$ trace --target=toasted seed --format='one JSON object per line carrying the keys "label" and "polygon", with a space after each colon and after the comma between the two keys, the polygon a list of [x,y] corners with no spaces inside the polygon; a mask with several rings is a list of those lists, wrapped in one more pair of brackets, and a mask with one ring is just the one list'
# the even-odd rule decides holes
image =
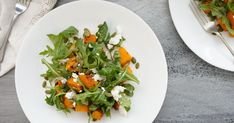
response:
{"label": "toasted seed", "polygon": [[136,58],[134,57],[132,57],[131,61],[134,65],[136,62]]}
{"label": "toasted seed", "polygon": [[47,84],[45,80],[44,82],[43,80],[42,87],[45,88]]}
{"label": "toasted seed", "polygon": [[116,36],[117,34],[115,31],[111,36],[112,38]]}
{"label": "toasted seed", "polygon": [[51,94],[51,90],[45,90],[46,95],[47,94]]}
{"label": "toasted seed", "polygon": [[135,66],[136,69],[139,69],[140,65],[139,63],[136,63]]}
{"label": "toasted seed", "polygon": [[44,77],[45,80],[48,80],[48,77]]}
{"label": "toasted seed", "polygon": [[91,33],[90,32],[86,27],[84,30],[84,32],[83,36],[86,37],[90,36]]}

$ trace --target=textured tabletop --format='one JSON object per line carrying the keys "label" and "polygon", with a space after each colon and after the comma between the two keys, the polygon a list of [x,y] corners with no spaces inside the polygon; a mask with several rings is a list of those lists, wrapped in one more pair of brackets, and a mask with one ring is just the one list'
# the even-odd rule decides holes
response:
{"label": "textured tabletop", "polygon": [[[175,123],[179,122],[206,123],[234,123],[234,75],[233,73],[216,68],[206,63],[193,53],[183,42],[176,31],[176,30],[171,19],[167,0],[109,0],[125,7],[133,11],[146,21],[157,35],[161,43],[165,53],[168,65],[169,75],[167,95],[163,106],[154,123]],[[19,104],[15,90],[14,79],[14,70],[13,70],[0,79],[0,123],[25,123],[29,122],[25,116]],[[68,2],[75,1],[73,0],[58,0],[58,6]]]}

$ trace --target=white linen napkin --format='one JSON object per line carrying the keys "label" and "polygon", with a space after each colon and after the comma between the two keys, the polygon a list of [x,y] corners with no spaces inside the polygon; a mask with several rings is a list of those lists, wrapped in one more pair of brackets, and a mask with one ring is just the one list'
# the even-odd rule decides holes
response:
{"label": "white linen napkin", "polygon": [[[32,0],[28,9],[28,10],[21,15],[20,15],[15,24],[12,30],[11,34],[9,38],[9,43],[8,43],[4,60],[0,65],[0,77],[2,76],[14,67],[16,58],[21,45],[23,40],[25,36],[28,31],[36,21],[48,12],[53,8],[57,1],[58,0]],[[11,20],[14,14],[14,8],[16,1],[17,0],[0,0],[0,35],[3,34],[3,30],[8,28]]]}

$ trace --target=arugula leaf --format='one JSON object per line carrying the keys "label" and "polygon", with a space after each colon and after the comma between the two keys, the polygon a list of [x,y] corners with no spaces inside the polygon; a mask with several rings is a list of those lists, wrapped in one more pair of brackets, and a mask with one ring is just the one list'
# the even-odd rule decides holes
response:
{"label": "arugula leaf", "polygon": [[108,42],[107,38],[110,37],[110,33],[108,33],[108,27],[105,21],[104,23],[98,26],[99,29],[97,33],[96,34],[97,38],[98,36],[97,41],[99,43],[103,43],[101,42],[106,43]]}
{"label": "arugula leaf", "polygon": [[122,96],[119,100],[120,105],[124,107],[126,111],[129,111],[131,107],[131,101],[129,97],[124,94],[122,94]]}
{"label": "arugula leaf", "polygon": [[229,1],[228,0],[227,6],[230,11],[234,12],[234,3]]}
{"label": "arugula leaf", "polygon": [[47,95],[45,100],[47,104],[53,106],[54,104],[54,103],[53,99],[56,94],[56,93],[55,89],[50,89],[51,93],[52,94],[48,97]]}
{"label": "arugula leaf", "polygon": [[135,88],[134,87],[133,85],[129,84],[125,84],[121,85],[125,88],[124,92],[127,96],[132,97],[134,93]]}
{"label": "arugula leaf", "polygon": [[60,35],[64,36],[62,37],[65,38],[69,38],[75,35],[79,32],[74,26],[71,26],[69,27],[59,34]]}
{"label": "arugula leaf", "polygon": [[204,11],[205,10],[210,10],[212,14],[212,16],[217,16],[219,18],[225,16],[226,16],[227,9],[226,8],[225,4],[221,3],[220,2],[220,1],[213,0],[211,3],[207,4],[201,4],[200,3],[199,8]]}
{"label": "arugula leaf", "polygon": [[232,33],[230,34],[234,35],[234,31],[231,27],[231,25],[227,17],[225,16],[224,16],[220,19],[222,19],[222,21],[225,25],[229,33]]}
{"label": "arugula leaf", "polygon": [[48,68],[48,72],[51,72],[52,75],[56,77],[62,76],[56,71],[56,69],[53,65],[53,64],[48,63],[44,58],[41,60],[43,64],[45,64]]}

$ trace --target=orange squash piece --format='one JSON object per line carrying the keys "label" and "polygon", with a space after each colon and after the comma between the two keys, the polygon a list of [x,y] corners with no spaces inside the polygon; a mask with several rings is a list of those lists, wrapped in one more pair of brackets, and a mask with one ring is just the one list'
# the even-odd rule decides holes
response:
{"label": "orange squash piece", "polygon": [[73,108],[73,101],[68,99],[65,97],[63,99],[64,106],[67,108]]}
{"label": "orange squash piece", "polygon": [[71,72],[75,70],[78,63],[77,59],[75,58],[77,57],[72,57],[71,59],[70,57],[66,65],[66,70],[71,71]]}
{"label": "orange squash piece", "polygon": [[217,21],[218,25],[220,25],[223,30],[226,31],[227,31],[226,25],[222,22],[221,18],[218,18]]}
{"label": "orange squash piece", "polygon": [[234,17],[233,19],[234,13],[230,11],[227,12],[227,17],[230,22],[232,29],[234,29]]}
{"label": "orange squash piece", "polygon": [[128,53],[126,49],[122,47],[119,48],[120,58],[120,62],[122,66],[123,66],[130,62],[132,58],[132,56]]}
{"label": "orange squash piece", "polygon": [[74,82],[74,78],[72,77],[67,80],[67,85],[71,88],[72,88],[78,92],[81,90],[83,90],[82,84],[81,86],[78,82]]}
{"label": "orange squash piece", "polygon": [[78,104],[75,106],[75,111],[80,112],[88,112],[89,110],[89,109],[88,105],[84,105]]}
{"label": "orange squash piece", "polygon": [[96,86],[97,85],[97,81],[94,80],[91,76],[85,75],[79,75],[79,77],[82,83],[89,89],[90,89]]}
{"label": "orange squash piece", "polygon": [[103,112],[100,110],[96,110],[91,113],[93,114],[91,114],[94,121],[99,120],[103,117]]}
{"label": "orange squash piece", "polygon": [[89,36],[84,38],[84,42],[86,43],[90,42],[94,42],[95,43],[97,39],[95,35],[89,35]]}

